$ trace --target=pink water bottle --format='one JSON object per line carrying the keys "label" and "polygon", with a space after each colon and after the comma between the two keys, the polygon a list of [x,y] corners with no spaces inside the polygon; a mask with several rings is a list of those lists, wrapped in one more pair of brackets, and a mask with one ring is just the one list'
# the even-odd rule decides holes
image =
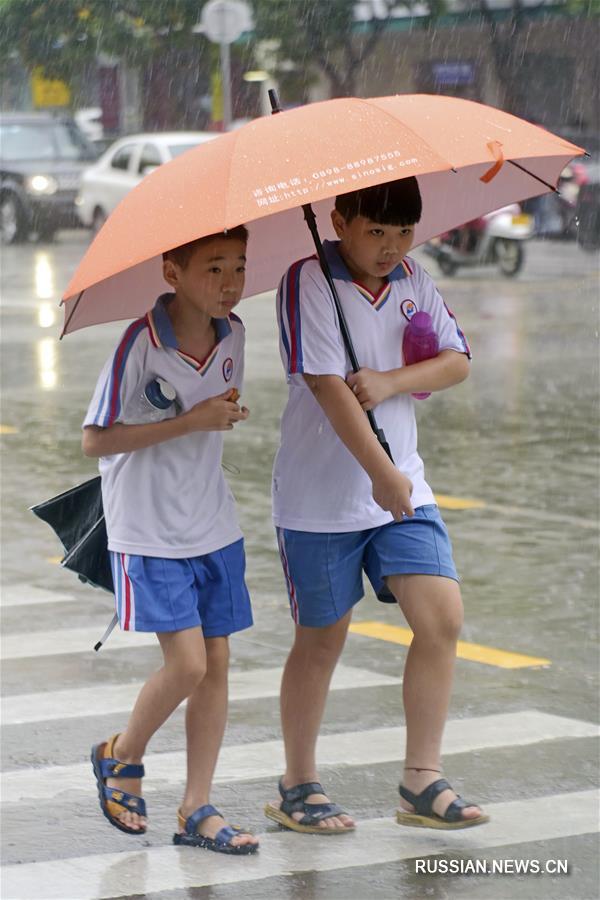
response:
{"label": "pink water bottle", "polygon": [[[439,351],[439,344],[438,337],[433,327],[431,316],[427,312],[419,311],[414,313],[404,331],[402,347],[405,365],[410,365],[437,356]],[[413,393],[412,396],[416,399],[424,399],[430,396],[430,392]]]}

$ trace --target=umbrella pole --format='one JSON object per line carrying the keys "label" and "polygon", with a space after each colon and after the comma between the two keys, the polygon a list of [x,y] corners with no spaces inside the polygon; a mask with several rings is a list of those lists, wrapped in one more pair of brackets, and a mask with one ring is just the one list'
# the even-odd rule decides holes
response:
{"label": "umbrella pole", "polygon": [[[357,359],[348,327],[335,285],[325,255],[316,223],[316,217],[310,203],[302,206],[306,221],[314,242],[321,268],[329,286],[337,313],[344,345],[349,357],[352,368],[355,373],[359,371],[360,365]],[[367,410],[366,414],[372,429],[382,447],[393,462],[392,454],[383,429],[379,428],[372,410]]]}
{"label": "umbrella pole", "polygon": [[[324,251],[316,223],[316,217],[310,204],[302,205],[304,217],[313,239],[322,271],[330,289],[340,324],[340,328],[344,345],[349,357],[353,371],[358,372],[360,368],[353,345],[350,333]],[[393,458],[383,429],[379,428],[372,410],[367,410],[366,414],[370,425],[377,439],[392,462]],[[274,89],[269,89],[269,98],[271,103],[273,115],[282,112],[277,93]]]}

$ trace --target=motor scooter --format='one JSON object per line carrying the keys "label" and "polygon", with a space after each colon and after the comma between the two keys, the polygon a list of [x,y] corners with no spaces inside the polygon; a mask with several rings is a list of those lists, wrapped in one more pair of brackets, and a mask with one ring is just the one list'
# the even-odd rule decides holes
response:
{"label": "motor scooter", "polygon": [[442,274],[452,277],[460,266],[497,266],[503,275],[513,278],[521,269],[524,262],[524,242],[534,234],[533,219],[530,215],[522,213],[519,204],[511,204],[488,214],[450,231],[424,245],[425,252],[436,260]]}

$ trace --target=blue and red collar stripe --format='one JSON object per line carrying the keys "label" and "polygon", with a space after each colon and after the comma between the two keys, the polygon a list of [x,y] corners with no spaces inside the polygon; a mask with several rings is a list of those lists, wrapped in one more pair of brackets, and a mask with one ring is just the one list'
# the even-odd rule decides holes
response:
{"label": "blue and red collar stripe", "polygon": [[108,391],[108,410],[104,418],[104,427],[109,427],[116,421],[121,411],[120,389],[127,358],[139,334],[146,325],[146,316],[132,323],[127,329],[114,355]]}

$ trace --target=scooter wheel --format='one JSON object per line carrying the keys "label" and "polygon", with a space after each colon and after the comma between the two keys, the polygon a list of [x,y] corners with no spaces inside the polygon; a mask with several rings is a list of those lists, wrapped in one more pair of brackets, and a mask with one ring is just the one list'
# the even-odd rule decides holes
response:
{"label": "scooter wheel", "polygon": [[498,238],[495,242],[494,248],[496,261],[502,274],[508,277],[513,277],[518,274],[522,267],[524,262],[524,252],[521,242],[508,239]]}

